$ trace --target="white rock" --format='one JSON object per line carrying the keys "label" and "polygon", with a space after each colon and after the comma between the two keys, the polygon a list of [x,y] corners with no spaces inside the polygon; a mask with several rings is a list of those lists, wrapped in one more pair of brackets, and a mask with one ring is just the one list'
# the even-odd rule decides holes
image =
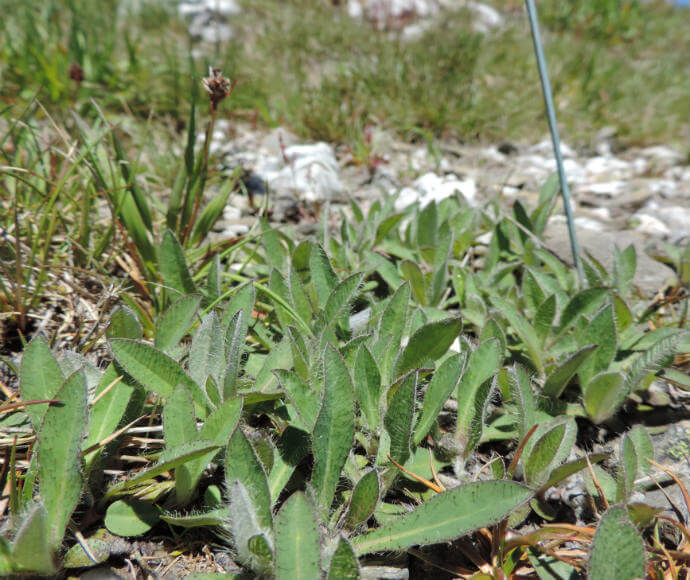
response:
{"label": "white rock", "polygon": [[665,162],[669,164],[677,164],[681,163],[683,159],[683,155],[679,152],[669,147],[662,145],[644,148],[641,152],[642,155],[656,162]]}
{"label": "white rock", "polygon": [[242,214],[241,208],[230,205],[226,205],[223,210],[223,215],[224,219],[228,220],[232,220],[241,218]]}
{"label": "white rock", "polygon": [[[551,139],[547,138],[529,148],[529,151],[546,156],[553,157],[554,153]],[[561,153],[564,158],[575,157],[577,153],[566,143],[561,141]]]}
{"label": "white rock", "polygon": [[396,210],[399,211],[418,201],[423,208],[433,201],[439,202],[458,193],[462,194],[469,204],[473,203],[477,190],[475,181],[471,179],[461,180],[453,174],[442,176],[429,172],[418,178],[412,185],[401,190],[395,204]]}
{"label": "white rock", "polygon": [[473,16],[473,29],[478,32],[483,33],[487,33],[501,27],[504,21],[503,16],[494,8],[484,3],[469,1],[466,5]]}
{"label": "white rock", "polygon": [[611,213],[609,208],[603,207],[593,208],[589,212],[603,220],[611,220]]}
{"label": "white rock", "polygon": [[585,171],[592,176],[605,176],[609,178],[619,178],[630,174],[630,164],[615,157],[597,156],[587,160],[585,164]]}
{"label": "white rock", "polygon": [[578,189],[578,193],[584,192],[605,196],[615,196],[625,191],[629,185],[622,181],[609,181],[611,182],[593,183],[584,184]]}
{"label": "white rock", "polygon": [[670,230],[662,221],[655,217],[647,214],[639,213],[634,215],[634,218],[638,223],[635,229],[640,232],[651,235],[657,235],[662,236],[670,234]]}
{"label": "white rock", "polygon": [[690,207],[676,206],[660,207],[656,212],[656,214],[669,228],[678,232],[687,234],[690,233]]}
{"label": "white rock", "polygon": [[343,192],[343,185],[339,176],[339,166],[331,146],[325,143],[321,142],[316,144],[294,145],[285,148],[283,157],[270,157],[260,160],[253,170],[268,184],[269,188],[280,194],[287,193],[295,195],[298,199],[312,202],[329,200]]}
{"label": "white rock", "polygon": [[[574,220],[575,225],[580,228],[596,231],[605,231],[605,225],[597,220],[586,217],[576,217]],[[556,214],[549,218],[549,224],[565,224],[567,221],[566,216],[562,214]]]}

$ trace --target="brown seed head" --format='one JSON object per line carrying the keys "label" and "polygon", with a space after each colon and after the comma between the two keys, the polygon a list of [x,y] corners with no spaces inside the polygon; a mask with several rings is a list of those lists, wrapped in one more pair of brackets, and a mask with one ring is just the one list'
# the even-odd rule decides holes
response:
{"label": "brown seed head", "polygon": [[205,89],[209,95],[209,99],[211,104],[211,109],[215,111],[219,103],[229,96],[232,90],[232,85],[229,79],[223,76],[220,69],[209,67],[209,76],[204,78],[202,82]]}
{"label": "brown seed head", "polygon": [[70,79],[78,83],[84,82],[84,71],[81,65],[77,61],[73,61],[70,66],[68,71]]}

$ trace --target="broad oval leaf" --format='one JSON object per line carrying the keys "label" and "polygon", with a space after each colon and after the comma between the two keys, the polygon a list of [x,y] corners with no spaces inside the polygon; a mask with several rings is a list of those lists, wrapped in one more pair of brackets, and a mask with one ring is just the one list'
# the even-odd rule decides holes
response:
{"label": "broad oval leaf", "polygon": [[588,576],[589,580],[634,580],[646,577],[645,569],[646,557],[644,541],[635,527],[630,520],[626,507],[621,505],[614,505],[606,511],[599,523],[594,538],[589,563]]}
{"label": "broad oval leaf", "polygon": [[116,535],[125,537],[138,536],[148,532],[159,520],[159,511],[157,507],[150,503],[132,499],[126,500],[119,500],[110,505],[106,511],[105,520],[105,525],[110,532]]}
{"label": "broad oval leaf", "polygon": [[[23,401],[43,400],[52,399],[56,392],[61,386],[64,380],[59,364],[53,355],[49,346],[43,336],[38,335],[26,346],[22,357],[20,377],[20,390]],[[35,430],[37,431],[48,408],[47,404],[26,406],[25,412],[30,417]]]}

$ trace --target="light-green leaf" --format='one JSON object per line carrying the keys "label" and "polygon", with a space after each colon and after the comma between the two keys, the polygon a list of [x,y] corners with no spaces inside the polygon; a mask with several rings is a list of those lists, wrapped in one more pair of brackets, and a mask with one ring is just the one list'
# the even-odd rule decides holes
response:
{"label": "light-green leaf", "polygon": [[466,355],[464,353],[451,356],[445,360],[435,372],[425,392],[421,415],[420,419],[414,429],[413,444],[418,445],[426,436],[436,420],[445,403],[456,388],[461,377]]}
{"label": "light-green leaf", "polygon": [[590,380],[583,389],[583,401],[585,409],[591,420],[596,423],[600,423],[612,416],[624,402],[628,394],[624,377],[621,373],[615,372],[605,372],[597,375]]}
{"label": "light-green leaf", "polygon": [[158,320],[156,326],[156,332],[154,342],[155,347],[164,352],[168,352],[173,348],[177,346],[179,342],[189,329],[195,320],[202,297],[197,294],[190,294],[182,297],[173,303],[161,316]]}
{"label": "light-green leaf", "polygon": [[444,355],[455,339],[459,336],[462,326],[460,318],[449,318],[428,323],[420,327],[410,338],[408,343],[400,354],[395,364],[394,377],[399,377],[414,369],[419,368],[428,360],[435,361]]}
{"label": "light-green leaf", "polygon": [[139,536],[149,531],[160,519],[158,508],[152,504],[134,499],[117,500],[107,508],[105,519],[105,525],[110,532],[116,535],[126,537]]}
{"label": "light-green leaf", "polygon": [[[52,399],[56,392],[63,383],[64,379],[58,363],[52,353],[48,344],[42,336],[38,335],[25,348],[22,358],[20,380],[20,390],[23,401],[43,400]],[[47,404],[40,405],[30,405],[26,407],[25,411],[30,417],[35,430],[37,431],[48,408]]]}
{"label": "light-green leaf", "polygon": [[277,580],[313,580],[321,577],[320,562],[320,540],[314,507],[303,492],[297,492],[290,496],[276,516],[275,523],[276,548],[275,561],[275,576]]}
{"label": "light-green leaf", "polygon": [[142,326],[135,314],[129,307],[120,305],[116,308],[111,317],[106,333],[106,338],[120,338],[141,339],[143,335]]}
{"label": "light-green leaf", "polygon": [[164,234],[159,253],[159,262],[161,275],[165,284],[183,295],[187,295],[196,292],[196,287],[194,283],[187,264],[183,249],[172,231],[168,229]]}
{"label": "light-green leaf", "polygon": [[504,480],[496,480],[464,484],[435,496],[411,512],[368,534],[356,537],[353,542],[355,551],[359,555],[385,550],[402,550],[414,545],[427,545],[453,540],[479,528],[492,525],[504,519],[514,510],[527,502],[532,496],[533,492],[528,487],[516,482]]}
{"label": "light-green leaf", "polygon": [[598,348],[597,345],[590,345],[582,348],[571,355],[554,370],[550,373],[545,382],[542,390],[542,394],[553,398],[558,398],[565,389],[572,378],[583,363],[592,353],[592,352]]}
{"label": "light-green leaf", "polygon": [[313,451],[315,460],[312,476],[312,484],[315,490],[319,507],[327,512],[331,506],[339,477],[349,454],[354,437],[354,396],[352,382],[342,357],[333,346],[327,345],[323,358],[324,380],[324,396],[322,406],[314,428],[313,437]]}
{"label": "light-green leaf", "polygon": [[634,580],[646,577],[645,569],[646,555],[644,542],[634,525],[630,521],[626,508],[620,505],[614,505],[606,511],[599,523],[594,538],[589,562],[588,579],[593,580]]}
{"label": "light-green leaf", "polygon": [[358,349],[355,361],[354,370],[354,377],[356,393],[360,409],[366,420],[369,429],[373,431],[377,429],[379,425],[379,401],[381,390],[381,378],[377,363],[365,344]]}
{"label": "light-green leaf", "polygon": [[87,390],[83,374],[78,371],[69,377],[54,396],[61,401],[61,405],[52,405],[46,413],[38,437],[39,490],[45,504],[50,545],[55,549],[60,546],[69,520],[81,496],[82,486],[82,475],[80,455],[83,435],[87,422]]}

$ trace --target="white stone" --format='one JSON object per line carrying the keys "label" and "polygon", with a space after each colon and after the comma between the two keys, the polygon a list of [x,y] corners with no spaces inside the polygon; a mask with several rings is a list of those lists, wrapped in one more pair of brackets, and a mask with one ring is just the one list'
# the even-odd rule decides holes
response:
{"label": "white stone", "polygon": [[670,164],[677,164],[681,163],[683,159],[683,155],[679,152],[667,146],[661,145],[644,148],[641,152],[642,155],[656,162],[666,162]]}
{"label": "white stone", "polygon": [[[553,147],[551,139],[547,138],[529,148],[529,151],[546,156],[553,157],[554,155]],[[565,142],[560,142],[561,149],[561,153],[564,158],[576,157],[576,151]]]}
{"label": "white stone", "polygon": [[258,161],[253,171],[268,183],[269,188],[280,194],[287,193],[295,195],[298,199],[311,202],[328,200],[342,193],[343,185],[339,176],[339,166],[332,147],[325,143],[321,142],[314,144],[293,145],[284,149],[284,157],[267,157]]}
{"label": "white stone", "polygon": [[611,182],[594,183],[584,184],[580,189],[579,187],[578,192],[585,192],[605,196],[615,196],[625,191],[629,185],[622,181],[609,181]]}
{"label": "white stone", "polygon": [[671,229],[680,232],[690,233],[690,207],[676,206],[660,207],[656,212],[657,216]]}
{"label": "white stone", "polygon": [[241,218],[242,213],[241,208],[230,205],[226,205],[223,211],[223,215],[224,219],[228,220],[232,220]]}
{"label": "white stone", "polygon": [[598,208],[594,208],[590,209],[590,213],[593,214],[603,220],[611,220],[611,213],[609,208],[603,207]]}
{"label": "white stone", "polygon": [[634,215],[634,218],[638,223],[635,229],[640,232],[651,235],[657,235],[662,236],[670,234],[670,230],[662,221],[655,217],[647,214],[639,213]]}
{"label": "white stone", "polygon": [[605,176],[609,178],[619,178],[624,176],[630,174],[630,164],[615,157],[597,156],[587,160],[585,164],[585,171],[589,174],[595,176]]}
{"label": "white stone", "polygon": [[503,16],[495,8],[484,3],[470,1],[465,4],[473,16],[473,29],[478,32],[483,33],[487,33],[501,27],[504,21]]}
{"label": "white stone", "polygon": [[399,211],[418,201],[423,208],[433,201],[439,202],[458,193],[462,194],[468,203],[472,204],[476,195],[476,182],[472,179],[461,180],[453,174],[442,176],[429,172],[418,178],[412,185],[401,190],[395,204],[396,210]]}
{"label": "white stone", "polygon": [[[605,225],[597,220],[586,217],[576,217],[574,220],[575,225],[580,228],[596,231],[605,231]],[[566,216],[562,214],[557,214],[549,217],[549,224],[565,224],[567,221]]]}

